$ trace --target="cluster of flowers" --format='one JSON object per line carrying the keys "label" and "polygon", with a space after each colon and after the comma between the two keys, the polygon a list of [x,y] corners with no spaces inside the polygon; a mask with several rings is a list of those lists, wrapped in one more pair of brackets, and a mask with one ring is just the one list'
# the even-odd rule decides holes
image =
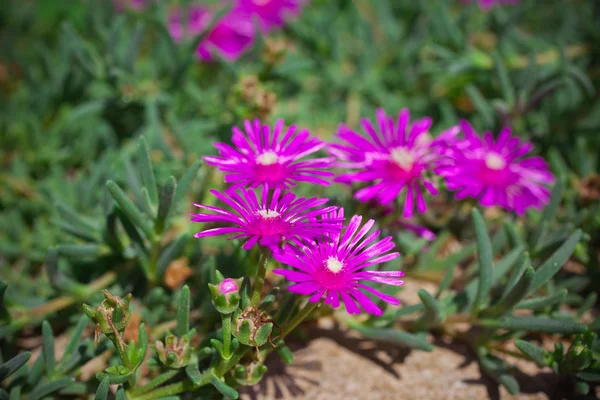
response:
{"label": "cluster of flowers", "polygon": [[[335,181],[347,184],[362,182],[364,186],[355,193],[355,198],[363,202],[374,201],[386,206],[399,198],[403,198],[403,216],[409,219],[415,211],[426,212],[425,191],[435,196],[438,181],[444,180],[448,189],[457,191],[457,198],[478,197],[483,206],[497,205],[521,214],[529,207],[540,208],[549,201],[549,185],[554,180],[545,163],[540,157],[525,157],[532,149],[531,143],[523,143],[505,127],[495,141],[489,131],[481,138],[466,121],[443,132],[435,140],[429,133],[432,122],[428,117],[410,122],[409,110],[403,109],[396,119],[387,116],[383,110],[378,110],[376,127],[366,118],[361,123],[365,136],[341,124],[337,133],[338,142],[329,144],[292,125],[286,129],[281,119],[272,128],[257,121],[245,121],[244,130],[233,127],[232,146],[224,143],[214,143],[220,155],[203,157],[207,164],[218,167],[225,175],[225,182],[231,185],[225,192],[210,191],[230,209],[198,204],[205,212],[192,215],[192,221],[217,224],[219,226],[199,232],[196,237],[223,235],[245,240],[244,249],[249,249],[257,244],[271,250],[275,259],[292,268],[273,271],[296,283],[288,287],[290,291],[309,296],[313,303],[325,297],[325,303],[338,307],[341,299],[349,313],[360,313],[357,303],[367,312],[378,315],[382,310],[360,290],[369,292],[390,304],[398,304],[398,300],[359,282],[368,281],[401,286],[402,271],[371,271],[364,268],[395,259],[399,253],[390,252],[394,246],[391,236],[378,241],[379,231],[370,232],[376,221],[370,220],[361,226],[362,216],[353,216],[345,227],[343,209],[334,206],[324,207],[327,199],[297,197],[290,190],[299,182],[328,186],[335,174],[330,170],[336,167],[350,170],[336,177]],[[333,157],[305,158],[323,149]],[[258,197],[254,189],[261,189],[262,193]]]}

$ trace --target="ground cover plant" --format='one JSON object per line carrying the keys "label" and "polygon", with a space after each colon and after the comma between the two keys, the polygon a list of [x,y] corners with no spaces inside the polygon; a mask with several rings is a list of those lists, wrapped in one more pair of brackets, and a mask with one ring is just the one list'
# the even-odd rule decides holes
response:
{"label": "ground cover plant", "polygon": [[[600,3],[596,1],[548,1],[268,0],[196,1],[140,0],[4,0],[0,12],[0,399],[117,399],[236,398],[268,376],[267,360],[276,357],[291,364],[308,328],[321,319],[333,320],[345,333],[417,352],[431,352],[440,341],[464,344],[487,379],[512,394],[520,393],[519,367],[509,360],[520,358],[552,374],[567,395],[597,396],[600,379],[600,321],[597,292],[600,287],[599,63]],[[409,304],[399,300],[411,286],[420,300]]]}

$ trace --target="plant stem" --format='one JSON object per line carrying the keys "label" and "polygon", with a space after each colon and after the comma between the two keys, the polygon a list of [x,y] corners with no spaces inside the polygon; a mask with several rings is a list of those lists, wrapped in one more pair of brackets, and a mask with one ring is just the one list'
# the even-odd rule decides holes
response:
{"label": "plant stem", "polygon": [[317,302],[308,302],[300,312],[282,329],[282,338],[286,336],[293,330],[310,314],[317,308],[321,305],[321,301]]}
{"label": "plant stem", "polygon": [[159,375],[144,385],[136,388],[131,392],[131,396],[138,396],[146,393],[160,385],[169,380],[179,373],[179,370],[174,369],[163,373]]}
{"label": "plant stem", "polygon": [[250,306],[257,306],[260,302],[263,287],[265,278],[270,251],[268,248],[261,248],[259,257],[259,261],[257,271],[256,280],[250,304]]}
{"label": "plant stem", "polygon": [[[151,400],[158,399],[164,397],[176,395],[184,392],[193,390],[195,388],[206,385],[210,382],[210,378],[212,378],[212,374],[206,372],[202,377],[202,383],[198,385],[194,385],[194,384],[188,381],[182,381],[175,383],[162,387],[138,397],[133,397],[129,400]],[[208,379],[204,376],[206,375]]]}
{"label": "plant stem", "polygon": [[230,359],[231,355],[230,351],[231,339],[231,322],[232,314],[222,314],[222,324],[223,342],[223,346],[224,358]]}

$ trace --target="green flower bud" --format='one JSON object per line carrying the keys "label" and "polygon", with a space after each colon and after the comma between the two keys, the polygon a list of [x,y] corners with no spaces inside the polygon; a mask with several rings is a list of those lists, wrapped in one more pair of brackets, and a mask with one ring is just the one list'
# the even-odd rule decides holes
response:
{"label": "green flower bud", "polygon": [[238,308],[240,301],[240,289],[243,279],[244,278],[234,279],[229,278],[225,279],[222,279],[222,275],[217,274],[218,281],[217,285],[209,284],[209,288],[211,292],[213,305],[221,314],[231,314]]}

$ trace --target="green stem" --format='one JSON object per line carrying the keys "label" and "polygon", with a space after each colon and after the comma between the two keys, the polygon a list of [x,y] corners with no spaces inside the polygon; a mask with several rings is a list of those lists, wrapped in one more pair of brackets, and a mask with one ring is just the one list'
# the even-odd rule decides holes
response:
{"label": "green stem", "polygon": [[172,378],[179,373],[179,370],[173,369],[159,375],[155,378],[150,381],[146,384],[140,387],[135,388],[131,393],[131,396],[135,397],[144,394],[166,382]]}
{"label": "green stem", "polygon": [[232,314],[222,314],[222,321],[223,343],[224,358],[228,359],[231,357],[230,349],[231,343],[231,322]]}
{"label": "green stem", "polygon": [[258,306],[261,300],[262,290],[264,283],[270,251],[268,248],[261,248],[260,253],[255,285],[253,291],[250,306]]}
{"label": "green stem", "polygon": [[206,371],[202,376],[201,381],[198,385],[194,385],[191,381],[183,381],[175,383],[162,387],[138,397],[133,397],[129,400],[152,400],[170,396],[173,396],[184,392],[191,391],[195,389],[208,384],[213,376],[210,371]]}
{"label": "green stem", "polygon": [[286,336],[300,324],[304,320],[317,308],[321,305],[321,301],[317,302],[308,302],[300,312],[282,329],[282,338]]}
{"label": "green stem", "polygon": [[251,348],[247,346],[240,346],[231,356],[228,360],[220,360],[221,362],[217,364],[215,368],[214,373],[217,377],[222,377],[231,367],[236,365],[239,361]]}

